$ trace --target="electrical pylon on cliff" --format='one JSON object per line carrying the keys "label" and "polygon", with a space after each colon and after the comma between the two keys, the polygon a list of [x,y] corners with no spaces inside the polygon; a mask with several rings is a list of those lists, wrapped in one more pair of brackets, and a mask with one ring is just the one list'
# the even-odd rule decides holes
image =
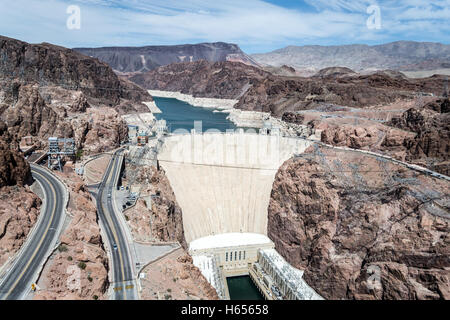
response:
{"label": "electrical pylon on cliff", "polygon": [[50,137],[49,140],[48,164],[48,169],[57,169],[62,172],[62,167],[61,162],[62,158],[67,156],[70,157],[75,157],[75,146],[74,139],[69,138],[64,138]]}

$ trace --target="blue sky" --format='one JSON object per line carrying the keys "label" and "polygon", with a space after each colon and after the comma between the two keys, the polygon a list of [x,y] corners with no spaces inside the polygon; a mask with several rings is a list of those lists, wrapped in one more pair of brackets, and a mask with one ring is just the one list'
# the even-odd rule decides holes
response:
{"label": "blue sky", "polygon": [[[192,43],[221,41],[237,43],[247,53],[267,52],[289,45],[334,45],[358,43],[375,44],[401,40],[429,41],[450,44],[450,0],[423,1],[419,0],[241,0],[50,0],[0,0],[0,34],[33,43],[48,42],[68,47],[131,46]],[[66,22],[70,15],[66,12],[69,5],[77,5],[80,9],[80,29],[68,29]],[[372,4],[380,7],[380,29],[368,28],[367,21],[371,15],[366,11]]]}

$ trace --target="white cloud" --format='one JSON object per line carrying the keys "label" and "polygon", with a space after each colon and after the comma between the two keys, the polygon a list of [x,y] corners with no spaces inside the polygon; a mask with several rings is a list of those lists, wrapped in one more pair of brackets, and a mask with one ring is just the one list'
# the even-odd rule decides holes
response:
{"label": "white cloud", "polygon": [[[361,41],[381,41],[396,40],[405,36],[423,41],[424,31],[431,41],[449,42],[448,11],[450,0],[438,0],[434,2],[415,0],[384,1],[360,0],[304,0],[315,8],[315,12],[289,9],[259,0],[224,0],[220,1],[202,0],[53,0],[0,0],[0,33],[32,42],[46,41],[70,47],[78,46],[129,45],[172,44],[177,43],[216,41],[235,42],[246,48],[262,48],[273,49],[289,44],[340,43],[353,43]],[[81,31],[72,31],[65,29],[67,16],[66,9],[69,4],[76,4],[81,7],[82,18]],[[371,3],[377,3],[381,6],[382,20],[382,30],[369,30],[366,25],[367,16],[366,9]]]}

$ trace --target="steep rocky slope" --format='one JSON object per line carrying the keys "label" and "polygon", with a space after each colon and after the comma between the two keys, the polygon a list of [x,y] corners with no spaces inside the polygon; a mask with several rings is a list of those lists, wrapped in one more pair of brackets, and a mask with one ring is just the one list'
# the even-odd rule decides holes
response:
{"label": "steep rocky slope", "polygon": [[129,73],[149,71],[165,65],[182,62],[191,62],[200,60],[204,60],[212,62],[227,61],[237,61],[252,65],[258,65],[253,60],[243,52],[237,45],[220,42],[215,43],[208,43],[167,46],[124,47],[86,48],[76,48],[75,51],[82,53],[88,56],[95,57],[108,64],[114,69],[122,73]]}
{"label": "steep rocky slope", "polygon": [[199,269],[193,265],[193,259],[181,248],[161,259],[145,267],[143,271],[145,278],[141,279],[142,291],[142,298],[145,300],[157,300],[161,299],[170,300],[220,300],[215,290],[201,273]]}
{"label": "steep rocky slope", "polygon": [[117,147],[127,134],[126,126],[120,117],[121,114],[139,111],[148,113],[148,108],[140,102],[153,100],[146,91],[124,79],[119,79],[109,66],[94,59],[68,49],[48,44],[34,45],[0,36],[0,117],[19,140],[26,136],[35,136],[39,147],[44,147],[49,136],[75,137],[77,148],[82,149],[86,148],[88,152],[96,152]]}
{"label": "steep rocky slope", "polygon": [[450,176],[450,99],[440,100],[436,100],[427,104],[422,109],[410,109],[405,112],[399,117],[394,118],[387,124],[417,134],[412,138],[407,140],[402,144],[407,150],[408,154],[406,158],[407,161],[418,163],[442,173]]}
{"label": "steep rocky slope", "polygon": [[269,209],[269,237],[275,242],[277,250],[294,266],[305,270],[304,280],[326,299],[449,299],[450,251],[449,227],[450,219],[450,187],[449,182],[428,177],[376,158],[352,152],[342,152],[320,148],[311,148],[309,154],[287,161],[278,172],[273,189]]}
{"label": "steep rocky slope", "polygon": [[221,62],[213,63],[206,61],[200,61],[192,63],[177,63],[161,67],[150,72],[135,75],[128,78],[133,82],[145,88],[153,90],[175,91],[200,97],[230,99],[236,99],[242,96],[248,88],[252,86],[256,81],[268,77],[270,74],[257,68],[234,62]]}
{"label": "steep rocky slope", "polygon": [[[418,101],[402,106],[397,103],[398,107],[406,110],[397,109],[389,121],[380,122],[366,120],[362,121],[346,121],[342,119],[335,119],[315,120],[308,122],[311,126],[322,131],[321,136],[322,142],[337,146],[346,146],[351,148],[367,150],[387,154],[403,161],[414,163],[444,174],[449,175],[450,141],[450,127],[449,99],[440,99],[432,98],[427,101]],[[306,114],[297,114],[296,116],[301,118],[301,123],[305,124],[309,120],[305,120]],[[369,115],[372,110],[365,110]],[[382,110],[376,110],[382,115]],[[292,119],[293,115],[287,120]]]}
{"label": "steep rocky slope", "polygon": [[128,210],[124,213],[126,216],[132,232],[135,239],[144,242],[179,242],[187,250],[187,246],[184,234],[182,212],[177,202],[172,189],[164,171],[159,171],[154,167],[140,167],[130,166],[126,169],[128,173],[135,170],[137,174],[135,184],[141,185],[141,195],[156,196],[151,200],[151,204],[142,199],[138,200],[136,206]]}
{"label": "steep rocky slope", "polygon": [[122,99],[134,100],[138,109],[142,99],[151,99],[145,91],[138,87],[120,80],[108,65],[97,60],[86,56],[72,50],[46,43],[38,44],[30,44],[17,40],[0,36],[0,79],[10,83],[4,91],[10,90],[15,97],[17,86],[21,84],[37,83],[41,86],[55,86],[75,91],[79,90],[83,92],[92,104],[101,104],[119,106]]}
{"label": "steep rocky slope", "polygon": [[17,142],[14,135],[9,132],[5,123],[0,120],[0,188],[7,186],[13,186],[17,185],[21,187],[33,180],[31,176],[30,166],[25,160],[23,156],[19,151]]}
{"label": "steep rocky slope", "polygon": [[266,65],[278,66],[287,65],[300,69],[306,69],[319,70],[324,68],[338,66],[347,67],[356,71],[392,69],[397,70],[428,70],[444,68],[450,68],[450,46],[445,44],[424,42],[402,41],[373,46],[363,45],[323,46],[291,46],[268,53],[258,54],[251,55],[259,63]]}
{"label": "steep rocky slope", "polygon": [[0,187],[0,268],[11,258],[18,252],[25,241],[29,233],[36,222],[40,212],[41,200],[27,188],[17,186]]}
{"label": "steep rocky slope", "polygon": [[[42,90],[36,85],[20,85],[17,94],[17,101],[4,104],[0,116],[5,122],[10,132],[14,133],[19,141],[26,136],[36,137],[36,144],[39,149],[46,146],[48,138],[52,136],[74,138],[76,147],[84,150],[86,154],[100,152],[116,147],[127,137],[127,128],[116,109],[104,106],[100,107],[93,107],[87,102],[86,97],[82,92],[72,92],[59,88],[55,88],[51,90],[54,95],[48,103],[44,100]],[[45,92],[50,89],[46,88]]]}
{"label": "steep rocky slope", "polygon": [[11,258],[17,253],[37,219],[39,212],[41,201],[36,195],[32,193],[26,184],[32,183],[32,178],[30,168],[23,156],[18,150],[18,145],[14,138],[14,136],[8,133],[6,125],[0,120],[0,268]]}
{"label": "steep rocky slope", "polygon": [[331,104],[358,108],[391,103],[399,99],[411,99],[420,92],[437,95],[442,95],[444,78],[440,76],[417,80],[407,79],[394,73],[380,72],[368,75],[361,75],[348,69],[337,68],[324,70],[313,77],[308,78],[276,76],[253,67],[238,63],[227,62],[213,63],[202,61],[201,62],[174,64],[141,74],[130,77],[130,80],[148,89],[157,90],[178,91],[200,97],[239,99],[238,104],[234,107],[245,110],[268,112],[277,117],[281,117],[286,112],[313,109],[325,104]]}

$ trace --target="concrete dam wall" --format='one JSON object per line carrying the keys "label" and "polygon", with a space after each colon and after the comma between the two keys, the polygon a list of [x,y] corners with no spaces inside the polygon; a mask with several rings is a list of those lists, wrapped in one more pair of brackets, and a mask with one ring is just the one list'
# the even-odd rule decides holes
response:
{"label": "concrete dam wall", "polygon": [[178,202],[182,209],[185,236],[188,244],[194,240],[212,235],[227,233],[254,233],[267,235],[268,208],[272,187],[276,173],[281,165],[295,154],[301,154],[310,146],[310,142],[293,138],[287,138],[274,135],[260,135],[240,132],[241,133],[213,133],[178,135],[173,135],[166,138],[158,154],[158,159],[161,167],[165,170]]}

